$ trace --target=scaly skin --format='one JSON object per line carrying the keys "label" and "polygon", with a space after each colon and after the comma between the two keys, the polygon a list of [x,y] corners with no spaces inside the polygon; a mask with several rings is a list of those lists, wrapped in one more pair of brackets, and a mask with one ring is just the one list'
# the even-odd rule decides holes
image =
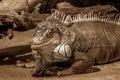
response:
{"label": "scaly skin", "polygon": [[[38,60],[38,64],[37,64],[33,74],[33,76],[53,75],[56,75],[60,76],[65,75],[77,74],[85,72],[86,70],[90,68],[95,64],[101,64],[116,61],[120,59],[120,53],[119,49],[120,41],[119,37],[120,35],[120,31],[119,33],[120,27],[119,22],[113,22],[107,20],[109,19],[113,17],[108,17],[104,16],[102,17],[93,16],[93,14],[83,16],[81,22],[81,15],[74,18],[74,15],[72,20],[70,16],[67,16],[65,21],[62,20],[65,18],[60,19],[60,13],[56,13],[49,17],[47,19],[38,25],[34,36],[33,41],[36,46],[36,48],[33,44],[32,49],[39,55]],[[56,66],[59,68],[63,67],[61,68],[63,69],[59,71],[59,70],[54,71],[49,68],[53,68],[51,67]],[[105,19],[102,19],[103,18],[106,18],[106,21]],[[62,66],[60,65],[57,64],[62,64]],[[77,20],[78,18],[79,16],[79,20]],[[116,21],[118,20],[116,19],[115,19]],[[67,67],[67,69],[64,68]],[[56,42],[55,44],[53,43]],[[73,21],[73,25],[72,23]]]}

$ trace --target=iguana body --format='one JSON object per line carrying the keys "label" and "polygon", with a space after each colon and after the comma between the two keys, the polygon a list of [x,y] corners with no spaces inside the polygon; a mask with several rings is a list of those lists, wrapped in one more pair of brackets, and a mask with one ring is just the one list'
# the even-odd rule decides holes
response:
{"label": "iguana body", "polygon": [[94,22],[82,22],[78,23],[80,22],[75,23],[72,27],[75,28],[76,32],[79,32],[75,35],[78,36],[75,41],[73,45],[74,46],[73,48],[78,51],[84,52],[91,55],[95,58],[96,64],[100,64],[105,63],[112,62],[117,60],[120,59],[120,37],[119,39],[120,33],[120,26],[114,24],[102,22],[92,21]]}
{"label": "iguana body", "polygon": [[[84,72],[88,67],[90,67],[95,64],[101,64],[116,61],[120,59],[120,48],[119,50],[120,40],[119,38],[120,34],[120,22],[119,18],[120,19],[119,15],[111,14],[103,14],[90,12],[89,14],[80,14],[72,16],[68,15],[66,16],[65,14],[58,12],[60,11],[56,11],[51,15],[53,16],[48,17],[46,20],[39,24],[36,30],[35,37],[34,35],[33,41],[35,45],[32,46],[33,50],[35,50],[37,54],[38,53],[39,53],[41,58],[38,58],[38,64],[33,75],[34,76],[42,75],[42,73],[46,73],[43,71],[49,67],[51,67],[50,64],[58,63],[60,62],[71,63],[71,64],[70,68],[61,71],[56,73],[56,75],[63,75],[76,74]],[[51,33],[52,35],[52,37],[48,37],[50,36]],[[37,43],[37,47],[36,45]]]}

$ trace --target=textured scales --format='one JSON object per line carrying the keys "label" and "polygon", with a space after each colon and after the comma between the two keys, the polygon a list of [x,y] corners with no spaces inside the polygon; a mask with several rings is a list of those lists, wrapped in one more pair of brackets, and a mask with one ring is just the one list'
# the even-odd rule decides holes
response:
{"label": "textured scales", "polygon": [[[42,35],[44,35],[44,38],[39,40],[39,39],[36,41],[41,42],[46,40],[48,41],[43,43],[45,43],[45,45],[38,48],[37,51],[38,53],[42,54],[42,59],[38,60],[38,66],[37,64],[34,72],[33,75],[34,76],[42,75],[43,69],[47,69],[49,64],[54,63],[55,60],[59,59],[58,62],[62,62],[66,64],[66,65],[70,65],[68,69],[62,70],[59,72],[55,73],[55,75],[66,75],[82,73],[87,69],[95,64],[100,64],[107,63],[119,60],[120,58],[120,16],[119,14],[115,14],[99,13],[101,12],[97,13],[91,12],[87,14],[79,14],[71,16],[72,15],[67,15],[63,13],[56,10],[51,14],[53,15],[49,17],[39,25],[38,24],[38,28],[41,27],[47,27],[47,28],[43,33],[42,31]],[[50,38],[45,34],[48,34],[51,28],[53,28],[53,33],[51,34],[55,35],[56,34],[58,36],[52,36],[54,37]],[[69,52],[71,52],[69,56],[69,57],[64,58]],[[67,44],[69,48],[68,49],[63,45],[66,44]],[[42,37],[38,35],[37,37],[39,38]],[[64,54],[65,56],[60,56],[61,54],[63,55]],[[41,33],[38,33],[36,34],[41,34]],[[57,43],[53,43],[57,41]],[[55,49],[55,53],[53,52]],[[53,55],[56,54],[57,56]],[[40,30],[38,29],[37,29],[38,31]],[[49,41],[53,40],[52,41],[52,42]],[[61,66],[64,67],[64,65]]]}
{"label": "textured scales", "polygon": [[[67,24],[74,23],[73,28],[77,28],[76,29],[78,33],[77,33],[79,37],[74,43],[73,48],[80,47],[80,50],[84,49],[82,50],[86,52],[87,52],[88,49],[86,48],[94,48],[94,49],[106,47],[109,49],[107,50],[104,49],[100,49],[101,53],[95,53],[95,52],[91,54],[97,56],[96,59],[98,59],[98,62],[95,62],[98,64],[110,62],[120,59],[119,58],[118,56],[116,60],[114,56],[113,58],[115,59],[112,59],[113,54],[115,56],[116,53],[113,53],[118,51],[118,55],[119,53],[119,51],[115,48],[119,48],[120,46],[118,45],[120,41],[119,36],[120,38],[120,31],[119,33],[120,27],[120,14],[115,14],[113,13],[109,14],[100,12],[98,13],[90,12],[87,14],[81,14],[83,13],[75,15],[74,16],[66,15],[63,13],[56,10],[52,15],[53,16],[55,16],[55,18],[59,19],[65,24]],[[92,41],[90,38],[90,42],[89,40],[89,36],[91,38],[102,39],[101,40],[100,44],[99,42]],[[80,39],[81,38],[82,38],[81,35],[83,35],[83,40],[81,44]],[[99,57],[100,55],[104,55],[103,56]],[[108,50],[109,50],[113,50],[111,51],[109,51]],[[109,52],[107,54],[107,51]],[[106,53],[103,52],[105,51]],[[87,33],[88,31],[88,35]],[[94,40],[96,39],[92,39]],[[103,57],[103,61],[102,59]],[[72,26],[71,27],[72,29]],[[116,28],[113,28],[114,27]],[[91,30],[92,29],[94,30]],[[87,39],[84,39],[85,38]]]}

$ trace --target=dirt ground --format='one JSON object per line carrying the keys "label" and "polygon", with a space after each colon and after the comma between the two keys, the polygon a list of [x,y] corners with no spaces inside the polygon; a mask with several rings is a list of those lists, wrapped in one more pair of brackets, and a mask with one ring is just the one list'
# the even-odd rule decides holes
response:
{"label": "dirt ground", "polygon": [[79,74],[67,76],[59,77],[53,76],[55,77],[36,77],[36,78],[31,76],[31,71],[32,73],[33,68],[24,68],[16,67],[15,64],[7,64],[5,63],[0,65],[0,80],[120,80],[120,61],[112,63],[108,64],[94,66],[100,69],[100,71],[96,72],[89,73]]}

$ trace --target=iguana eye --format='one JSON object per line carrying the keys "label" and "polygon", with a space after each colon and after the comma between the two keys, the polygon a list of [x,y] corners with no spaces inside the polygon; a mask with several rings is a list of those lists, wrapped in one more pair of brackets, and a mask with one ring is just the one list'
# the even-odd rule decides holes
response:
{"label": "iguana eye", "polygon": [[53,37],[54,31],[52,28],[48,30],[46,34],[46,37],[51,38]]}
{"label": "iguana eye", "polygon": [[41,30],[46,30],[47,27],[44,25],[41,27]]}

